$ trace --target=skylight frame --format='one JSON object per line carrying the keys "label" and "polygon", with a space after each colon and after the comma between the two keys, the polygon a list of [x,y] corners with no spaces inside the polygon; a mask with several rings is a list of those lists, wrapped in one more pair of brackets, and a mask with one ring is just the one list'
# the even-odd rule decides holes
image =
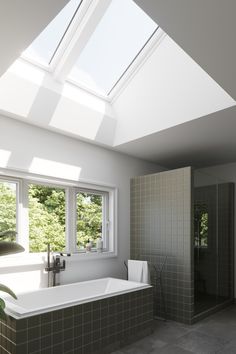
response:
{"label": "skylight frame", "polygon": [[77,82],[72,79],[66,78],[65,82],[74,86],[86,92],[104,100],[111,103],[116,99],[132,78],[135,74],[138,71],[160,43],[165,38],[166,34],[161,28],[162,27],[158,26],[157,27],[134,58],[130,64],[123,73],[114,85],[107,96],[103,94]]}
{"label": "skylight frame", "polygon": [[[81,0],[79,4],[73,14],[66,28],[56,46],[54,50],[48,63],[48,65],[28,57],[22,53],[20,58],[28,62],[45,70],[48,72],[53,72],[55,66],[54,64],[54,60],[58,57],[58,53],[60,53],[62,45],[64,48],[64,42],[68,43],[68,41],[72,31],[70,31],[74,28],[73,24],[78,21],[75,19],[77,18],[83,3],[87,1],[85,0]],[[60,10],[63,11],[63,9]],[[51,23],[47,24],[50,25],[50,24]]]}
{"label": "skylight frame", "polygon": [[[136,40],[136,48],[135,44],[128,55],[129,51],[123,54],[123,50],[129,46],[129,42],[125,40],[124,33],[118,38],[119,43],[117,55],[121,55],[120,66],[114,59],[114,65],[112,64],[113,60],[111,50],[109,53],[109,44],[111,37],[110,38],[106,36],[104,31],[104,23],[111,22],[110,24],[112,27],[112,17],[116,16],[114,12],[117,5],[113,5],[113,0],[107,0],[109,6],[104,10],[103,8],[102,16],[97,24],[98,28],[93,31],[87,39],[87,43],[85,47],[79,53],[79,57],[82,53],[82,58],[76,59],[67,74],[67,78],[64,74],[64,80],[71,83],[76,86],[91,93],[103,98],[109,98],[117,85],[122,79],[133,65],[136,60],[143,51],[146,46],[158,30],[160,26],[147,15],[140,19],[141,23],[146,21],[148,27],[140,33],[140,41]],[[106,70],[104,64],[101,69],[105,76],[103,83],[102,77],[95,73],[96,68],[92,63],[87,66],[86,62],[89,63],[92,57],[96,56],[96,52],[93,50],[97,47],[96,43],[100,43],[104,50],[108,50],[107,55],[110,59],[111,66],[106,77]],[[115,35],[119,32],[119,26],[121,26],[121,19],[114,24],[110,31]],[[94,77],[95,81],[90,83],[86,78],[91,76],[92,82]],[[132,10],[129,4],[131,15],[126,20],[131,16],[130,20],[132,20]],[[90,13],[92,20],[94,14]],[[140,9],[140,14],[145,12]],[[92,27],[89,23],[88,30]],[[110,4],[113,6],[110,12]],[[134,6],[138,7],[134,1]],[[104,41],[102,35],[105,35],[105,36]],[[97,33],[99,33],[97,39],[96,37]],[[129,39],[132,41],[132,35]],[[87,45],[91,49],[87,49]],[[100,60],[103,58],[99,56]],[[103,34],[101,28],[103,28]],[[133,36],[135,36],[134,31]]]}
{"label": "skylight frame", "polygon": [[107,94],[107,96],[111,96],[110,95],[115,88],[122,79],[126,74],[135,62],[136,60],[142,52],[147,45],[155,35],[158,30],[160,27],[158,24],[156,28],[154,31],[147,40],[138,52],[130,63],[125,70],[117,80],[113,86],[112,86],[110,90]]}
{"label": "skylight frame", "polygon": [[[158,25],[127,67],[107,94],[104,94],[75,81],[72,79],[62,75],[61,78],[61,70],[68,65],[66,64],[67,57],[65,54],[69,46],[73,45],[75,36],[79,40],[81,32],[81,24],[84,25],[83,22],[85,17],[93,17],[93,12],[96,7],[94,0],[81,0],[63,35],[54,52],[49,65],[44,65],[28,58],[22,56],[21,59],[40,68],[54,76],[54,79],[63,84],[70,84],[94,96],[110,103],[112,103],[119,95],[127,85],[134,75],[140,68],[156,47],[166,35],[164,31]],[[88,29],[91,26],[87,25]]]}
{"label": "skylight frame", "polygon": [[136,56],[132,62],[123,74],[110,91],[108,98],[109,102],[115,101],[129,83],[135,75],[141,68],[148,59],[166,36],[166,33],[162,30],[160,26],[158,26],[149,39]]}
{"label": "skylight frame", "polygon": [[48,66],[52,66],[51,65],[61,45],[64,40],[64,39],[70,31],[72,25],[74,21],[77,16],[77,15],[81,8],[82,4],[84,0],[81,0],[71,19],[68,24],[64,33],[63,34],[63,35],[58,43],[49,62]]}

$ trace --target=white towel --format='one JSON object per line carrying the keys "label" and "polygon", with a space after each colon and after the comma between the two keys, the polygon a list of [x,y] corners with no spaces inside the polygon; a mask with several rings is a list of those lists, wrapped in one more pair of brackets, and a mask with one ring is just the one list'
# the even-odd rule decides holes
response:
{"label": "white towel", "polygon": [[142,280],[141,282],[143,283],[150,284],[150,275],[148,263],[147,261],[143,261],[143,265]]}
{"label": "white towel", "polygon": [[138,282],[146,283],[150,283],[150,279],[148,266],[148,262],[146,261],[132,260],[128,260],[128,280]]}

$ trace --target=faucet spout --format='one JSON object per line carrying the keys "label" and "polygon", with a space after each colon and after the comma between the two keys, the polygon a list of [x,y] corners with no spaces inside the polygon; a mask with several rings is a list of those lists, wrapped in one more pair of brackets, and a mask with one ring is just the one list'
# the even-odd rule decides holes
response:
{"label": "faucet spout", "polygon": [[45,271],[49,272],[48,273],[48,287],[50,287],[50,272],[52,269],[50,261],[51,255],[50,243],[48,243],[47,246],[47,268],[46,266]]}
{"label": "faucet spout", "polygon": [[50,243],[48,243],[47,248],[47,265],[45,269],[46,272],[48,272],[48,287],[50,287],[50,272],[52,272],[53,276],[52,286],[60,285],[59,282],[56,282],[56,274],[59,274],[60,272],[65,270],[65,265],[66,263],[64,259],[61,263],[61,261],[60,254],[54,255],[53,254],[53,259],[51,264],[51,254]]}

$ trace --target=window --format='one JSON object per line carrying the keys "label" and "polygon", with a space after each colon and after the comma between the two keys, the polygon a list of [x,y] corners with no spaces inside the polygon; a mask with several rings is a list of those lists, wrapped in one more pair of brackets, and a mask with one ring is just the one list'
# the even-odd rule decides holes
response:
{"label": "window", "polygon": [[51,249],[57,251],[64,251],[66,246],[65,241],[65,190],[53,187],[42,185],[30,184],[29,189],[29,252],[45,252],[47,249],[47,244],[51,243]]}
{"label": "window", "polygon": [[16,239],[17,231],[17,200],[18,188],[18,184],[15,182],[0,180],[0,232],[7,232],[6,237],[4,237],[4,240],[9,241]]}
{"label": "window", "polygon": [[154,35],[159,27],[133,0],[111,0],[109,2],[86,0],[70,0],[66,6],[60,12],[23,53],[22,56],[36,64],[48,67],[55,71],[55,76],[62,80],[67,80],[88,91],[102,97],[107,98],[129,69],[136,60],[146,45]]}
{"label": "window", "polygon": [[70,73],[68,79],[96,92],[105,95],[109,95],[113,88],[146,44],[158,27],[156,23],[140,8],[131,0],[112,0],[108,8],[87,43],[79,57],[77,62]]}
{"label": "window", "polygon": [[207,205],[198,203],[194,205],[194,229],[195,247],[208,247],[208,210]]}
{"label": "window", "polygon": [[96,241],[98,237],[102,237],[103,241],[103,252],[115,253],[116,249],[115,244],[115,230],[116,190],[112,187],[103,187],[98,185],[94,186],[90,184],[83,184],[83,189],[71,184],[63,186],[49,181],[45,182],[25,179],[4,179],[0,176],[0,233],[8,231],[6,240],[16,240],[15,236],[17,235],[17,241],[27,250],[31,253],[38,253],[47,251],[47,244],[50,243],[52,251],[59,252],[82,253],[86,251],[86,244],[89,239],[92,244],[92,251],[96,252]]}
{"label": "window", "polygon": [[108,211],[107,205],[108,199],[108,193],[104,192],[93,192],[84,190],[80,190],[76,195],[77,213],[77,245],[79,250],[84,249],[87,242],[91,242],[94,249],[96,246],[96,241],[98,237],[102,238],[104,243],[104,247],[106,250],[108,240],[107,233],[108,215],[107,211]]}
{"label": "window", "polygon": [[23,53],[23,57],[34,61],[40,64],[45,65],[49,65],[53,58],[57,50],[75,15],[80,5],[81,0],[70,0],[69,2],[51,22],[40,34],[32,43]]}

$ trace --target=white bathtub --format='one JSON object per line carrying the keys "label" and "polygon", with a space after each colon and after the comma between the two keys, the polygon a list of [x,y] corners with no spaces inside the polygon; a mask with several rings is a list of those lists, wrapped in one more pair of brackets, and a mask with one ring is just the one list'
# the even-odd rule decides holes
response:
{"label": "white bathtub", "polygon": [[9,297],[6,298],[6,312],[13,317],[17,319],[28,317],[51,311],[52,311],[93,301],[122,294],[151,287],[147,284],[133,282],[114,278],[103,278],[101,279],[81,282],[65,285],[49,288],[42,289],[32,292],[28,292],[23,294],[19,294],[17,301]]}

